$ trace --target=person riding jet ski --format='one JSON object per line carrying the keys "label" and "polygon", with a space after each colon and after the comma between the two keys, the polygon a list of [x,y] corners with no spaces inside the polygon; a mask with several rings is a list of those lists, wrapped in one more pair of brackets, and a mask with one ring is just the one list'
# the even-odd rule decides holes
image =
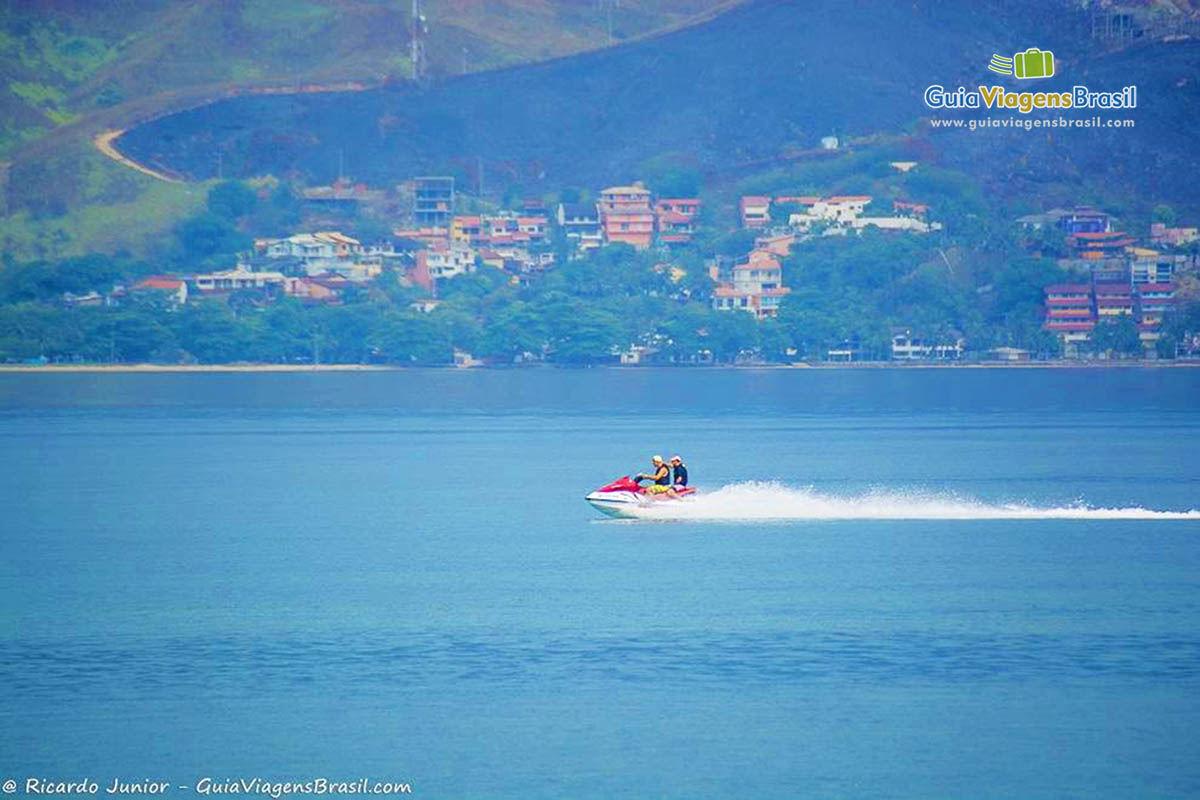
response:
{"label": "person riding jet ski", "polygon": [[676,489],[686,488],[688,485],[688,471],[686,466],[679,455],[673,455],[670,460],[673,476],[673,484]]}
{"label": "person riding jet ski", "polygon": [[634,479],[637,484],[644,480],[652,480],[653,484],[647,487],[647,492],[651,495],[658,495],[663,494],[673,498],[678,497],[672,482],[672,473],[670,468],[660,455],[653,455],[652,460],[652,465],[655,471],[651,474],[637,474]]}

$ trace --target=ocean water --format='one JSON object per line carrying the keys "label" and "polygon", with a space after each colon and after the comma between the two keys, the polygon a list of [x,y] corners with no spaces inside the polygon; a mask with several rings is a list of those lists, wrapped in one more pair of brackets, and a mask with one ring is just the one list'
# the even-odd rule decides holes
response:
{"label": "ocean water", "polygon": [[[426,798],[1198,797],[1200,783],[1200,369],[569,370],[239,374],[0,374],[0,492],[0,779],[77,780],[167,780],[174,796],[194,796],[199,779],[399,781]],[[642,520],[606,520],[582,501],[584,493],[671,451],[683,454],[703,497],[686,511]]]}

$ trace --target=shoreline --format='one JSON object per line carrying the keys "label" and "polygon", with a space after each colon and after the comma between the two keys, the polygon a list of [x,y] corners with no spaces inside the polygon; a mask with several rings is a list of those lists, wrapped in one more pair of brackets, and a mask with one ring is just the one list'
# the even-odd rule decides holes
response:
{"label": "shoreline", "polygon": [[0,364],[0,374],[60,373],[294,373],[317,372],[394,372],[414,370],[496,370],[595,369],[628,371],[647,370],[934,370],[979,369],[1145,369],[1200,368],[1200,360],[1155,360],[1151,361],[1082,361],[940,363],[862,362],[720,365],[618,365],[568,366],[562,365],[504,366],[477,365],[470,367],[457,367],[452,365],[418,366],[343,364],[306,365],[245,363],[200,365],[138,363],[134,364]]}

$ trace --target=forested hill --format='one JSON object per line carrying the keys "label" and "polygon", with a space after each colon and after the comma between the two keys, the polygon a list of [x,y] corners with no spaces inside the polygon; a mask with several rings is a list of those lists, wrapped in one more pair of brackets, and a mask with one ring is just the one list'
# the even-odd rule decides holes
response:
{"label": "forested hill", "polygon": [[[1073,4],[1025,2],[960,3],[949,0],[873,1],[848,6],[831,0],[750,3],[697,26],[652,40],[548,63],[449,80],[428,88],[389,88],[359,94],[235,99],[169,117],[131,131],[118,144],[132,156],[191,178],[212,178],[219,162],[227,175],[302,174],[313,183],[330,180],[340,164],[357,179],[383,185],[425,171],[447,171],[478,185],[481,164],[485,184],[515,183],[548,190],[570,184],[596,185],[644,177],[648,165],[671,161],[705,171],[746,163],[763,163],[813,148],[821,137],[834,133],[845,141],[880,134],[907,135],[908,156],[964,167],[999,194],[1049,190],[1052,195],[1090,195],[1107,187],[1146,192],[1187,208],[1196,201],[1188,134],[1200,119],[1195,44],[1147,46],[1114,56],[1093,56],[1086,14]],[[985,69],[992,53],[1010,53],[1035,45],[1055,51],[1060,73],[1038,89],[1066,90],[1082,80],[1107,89],[1142,82],[1134,131],[1073,131],[1059,137],[1027,132],[935,133],[918,120],[933,115],[921,100],[925,86],[1006,83],[1012,89],[1030,88]]]}
{"label": "forested hill", "polygon": [[[411,0],[55,0],[51,2],[11,2],[0,4],[0,70],[6,77],[7,91],[0,93],[0,156],[25,142],[98,114],[115,121],[169,107],[180,98],[214,97],[235,88],[357,81],[405,80],[411,77]],[[440,76],[473,72],[575,53],[679,25],[737,2],[733,0],[624,0],[612,15],[604,4],[566,0],[496,0],[484,3],[455,0],[425,0],[427,75]]]}
{"label": "forested hill", "polygon": [[[316,181],[332,178],[344,150],[349,171],[360,179],[378,183],[481,158],[523,180],[601,182],[636,171],[644,160],[670,153],[708,166],[773,156],[788,148],[809,149],[824,135],[854,136],[899,129],[922,114],[921,94],[928,83],[978,76],[994,49],[1013,50],[1042,32],[1045,6],[1029,2],[1006,3],[993,15],[951,0],[872,1],[851,6],[831,0],[808,2],[756,2],[689,29],[633,45],[537,65],[448,81],[431,89],[397,88],[352,95],[236,99],[169,117],[131,132],[118,143],[130,155],[195,179],[212,176],[221,151],[226,172],[246,176],[300,169]],[[1045,44],[1069,50],[1069,35]]]}

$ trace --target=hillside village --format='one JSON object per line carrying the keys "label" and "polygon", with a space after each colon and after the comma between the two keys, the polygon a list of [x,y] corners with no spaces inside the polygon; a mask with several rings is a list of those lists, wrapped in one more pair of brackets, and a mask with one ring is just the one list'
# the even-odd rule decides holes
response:
{"label": "hillside village", "polygon": [[[599,189],[594,202],[557,202],[548,209],[542,199],[522,199],[517,209],[460,214],[453,177],[417,177],[411,183],[411,209],[389,235],[365,242],[337,231],[300,232],[282,238],[257,238],[232,268],[207,272],[154,274],[106,293],[64,294],[64,306],[116,306],[142,296],[153,296],[171,307],[236,297],[244,304],[262,307],[287,297],[308,305],[339,305],[387,275],[415,293],[410,309],[425,314],[439,308],[447,285],[460,276],[488,272],[517,287],[533,285],[561,265],[620,244],[655,256],[655,269],[678,287],[689,272],[674,254],[693,243],[703,227],[702,202],[698,197],[657,196],[641,182]],[[1144,241],[1115,228],[1112,216],[1091,208],[1058,208],[1014,220],[1031,254],[1043,257],[1047,237],[1063,237],[1057,263],[1072,279],[1045,287],[1043,329],[1057,338],[1063,358],[1081,358],[1095,354],[1156,357],[1165,319],[1176,298],[1177,280],[1195,274],[1197,229],[1154,223]],[[710,254],[702,267],[710,283],[704,299],[715,312],[746,313],[760,321],[775,319],[792,290],[785,282],[783,262],[797,244],[819,238],[854,236],[871,229],[893,236],[923,236],[942,229],[928,203],[897,199],[884,209],[869,195],[740,195],[736,221],[754,244],[740,255]],[[1025,348],[999,346],[982,352],[957,333],[932,338],[908,327],[896,327],[885,357],[895,361],[954,361],[968,357],[1020,362],[1037,356]],[[371,199],[379,192],[342,180],[334,185],[305,190],[305,199],[314,205]],[[652,341],[613,349],[613,361],[654,364],[658,349]],[[868,357],[854,340],[821,351],[820,361],[857,361]],[[1094,346],[1098,336],[1111,338],[1119,329],[1124,338],[1101,352]],[[1189,356],[1200,343],[1191,338],[1174,355]],[[457,363],[480,363],[470,352],[457,352]],[[892,164],[899,171],[912,170],[915,162]]]}
{"label": "hillside village", "polygon": [[1066,357],[1079,357],[1098,336],[1112,331],[1101,326],[1125,322],[1130,333],[1135,329],[1138,340],[1147,353],[1156,352],[1156,343],[1161,339],[1163,322],[1176,297],[1176,278],[1194,275],[1196,252],[1178,252],[1197,242],[1200,237],[1197,227],[1168,227],[1162,223],[1152,223],[1146,242],[1115,228],[1111,216],[1092,208],[1058,209],[1019,218],[1016,222],[1031,235],[1050,228],[1064,235],[1069,252],[1058,262],[1074,276],[1071,282],[1047,286],[1045,328],[1060,337]]}

